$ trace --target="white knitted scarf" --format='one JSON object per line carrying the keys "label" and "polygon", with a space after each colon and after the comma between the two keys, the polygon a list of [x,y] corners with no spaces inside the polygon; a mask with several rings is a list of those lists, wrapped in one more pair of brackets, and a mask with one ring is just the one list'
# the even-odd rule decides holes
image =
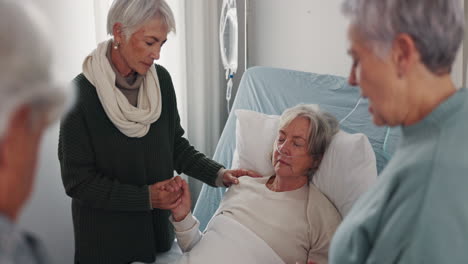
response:
{"label": "white knitted scarf", "polygon": [[160,87],[158,78],[155,67],[150,67],[142,83],[139,91],[137,107],[131,105],[126,97],[115,85],[116,77],[114,72],[106,55],[110,39],[99,44],[97,48],[89,55],[85,59],[83,63],[83,72],[85,76],[96,88],[97,93],[101,103],[108,117],[117,128],[124,134],[129,137],[142,137],[146,135],[149,130],[151,124],[158,120],[161,114],[162,104]]}

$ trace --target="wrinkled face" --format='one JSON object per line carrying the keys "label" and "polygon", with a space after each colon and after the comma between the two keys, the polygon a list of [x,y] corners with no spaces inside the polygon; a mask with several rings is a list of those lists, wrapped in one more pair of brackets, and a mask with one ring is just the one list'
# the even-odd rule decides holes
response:
{"label": "wrinkled face", "polygon": [[386,125],[393,126],[400,125],[403,121],[407,114],[409,105],[408,102],[407,89],[405,89],[404,83],[399,76],[398,69],[392,57],[392,51],[390,51],[388,56],[382,58],[376,55],[369,45],[362,39],[353,26],[351,26],[348,33],[351,45],[349,53],[353,60],[353,64],[348,81],[352,85],[360,86],[362,96],[369,98],[369,111],[373,117],[373,122],[377,125]]}
{"label": "wrinkled face", "polygon": [[308,150],[309,138],[309,125],[310,121],[306,118],[302,117],[296,117],[289,125],[279,130],[275,144],[277,145],[273,155],[273,165],[277,176],[284,177],[288,177],[307,176],[308,171],[313,167],[314,157],[310,155]]}
{"label": "wrinkled face", "polygon": [[167,40],[168,30],[167,26],[161,22],[160,18],[155,18],[148,21],[132,34],[128,40],[124,37],[119,38],[120,45],[119,48],[120,53],[124,61],[131,70],[140,74],[144,75],[153,65],[154,60],[159,60],[161,48],[166,41]]}

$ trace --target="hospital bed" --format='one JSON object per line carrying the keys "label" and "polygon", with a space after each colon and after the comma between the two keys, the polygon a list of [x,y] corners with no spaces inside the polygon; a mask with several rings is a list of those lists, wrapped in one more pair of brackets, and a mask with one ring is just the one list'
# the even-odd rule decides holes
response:
{"label": "hospital bed", "polygon": [[[280,115],[285,109],[301,103],[307,103],[318,104],[322,110],[332,113],[339,120],[346,118],[340,125],[341,129],[349,133],[364,133],[368,137],[376,156],[377,170],[380,173],[387,163],[394,151],[402,132],[397,128],[378,127],[373,124],[368,109],[369,104],[366,99],[360,99],[359,88],[348,85],[346,79],[342,77],[266,67],[253,67],[245,72],[240,83],[239,88],[226,124],[219,141],[213,159],[230,168],[235,148],[236,109],[246,109],[269,114]],[[194,210],[194,215],[201,221],[200,229],[204,230],[208,222],[218,207],[226,188],[214,188],[204,184]],[[175,244],[170,252],[160,255],[156,263],[168,263],[180,254],[180,250]]]}

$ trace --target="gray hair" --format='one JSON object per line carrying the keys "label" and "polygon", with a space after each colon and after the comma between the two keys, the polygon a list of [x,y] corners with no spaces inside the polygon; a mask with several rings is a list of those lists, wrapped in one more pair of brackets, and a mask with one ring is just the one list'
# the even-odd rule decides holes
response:
{"label": "gray hair", "polygon": [[463,38],[464,28],[464,12],[460,0],[345,0],[342,7],[343,13],[351,19],[351,23],[355,26],[360,35],[369,42],[375,53],[381,56],[385,55],[390,49],[395,38],[398,34],[405,33],[411,36],[421,56],[422,63],[432,72],[436,74],[442,74],[449,73]]}
{"label": "gray hair", "polygon": [[149,20],[155,18],[160,18],[163,23],[167,28],[169,32],[176,32],[175,18],[171,9],[165,0],[115,0],[110,8],[107,19],[107,31],[109,35],[113,36],[113,26],[117,23],[121,23],[123,26],[123,32],[127,40],[139,27]]}
{"label": "gray hair", "polygon": [[52,80],[50,69],[52,62],[52,55],[49,40],[51,39],[46,31],[46,21],[44,17],[31,1],[1,0],[0,6],[0,59],[0,138],[3,137],[12,114],[21,106],[27,105],[32,108],[31,122],[37,119],[38,115],[47,115],[48,121],[52,121],[58,118],[63,109],[65,101],[65,95],[64,86],[56,85]]}
{"label": "gray hair", "polygon": [[[336,118],[329,113],[321,111],[317,105],[309,104],[299,104],[299,105],[286,109],[281,116],[279,122],[279,129],[286,128],[295,118],[300,117],[307,118],[310,122],[308,131],[309,135],[308,150],[309,154],[317,157],[322,158],[326,150],[331,142],[333,137],[339,130],[339,124]],[[309,172],[309,177],[313,175],[317,168],[315,168]]]}

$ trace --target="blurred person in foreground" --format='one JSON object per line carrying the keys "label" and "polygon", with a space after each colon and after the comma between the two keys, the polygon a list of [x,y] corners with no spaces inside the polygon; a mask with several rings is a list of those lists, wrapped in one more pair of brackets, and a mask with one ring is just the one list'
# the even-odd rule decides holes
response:
{"label": "blurred person in foreground", "polygon": [[23,264],[50,263],[44,248],[38,239],[19,230],[16,224],[22,209],[32,192],[39,148],[43,132],[51,123],[57,119],[63,107],[65,99],[64,89],[53,83],[50,71],[51,61],[51,50],[45,30],[46,24],[40,12],[28,1],[16,1],[0,0],[0,7],[0,264]]}

